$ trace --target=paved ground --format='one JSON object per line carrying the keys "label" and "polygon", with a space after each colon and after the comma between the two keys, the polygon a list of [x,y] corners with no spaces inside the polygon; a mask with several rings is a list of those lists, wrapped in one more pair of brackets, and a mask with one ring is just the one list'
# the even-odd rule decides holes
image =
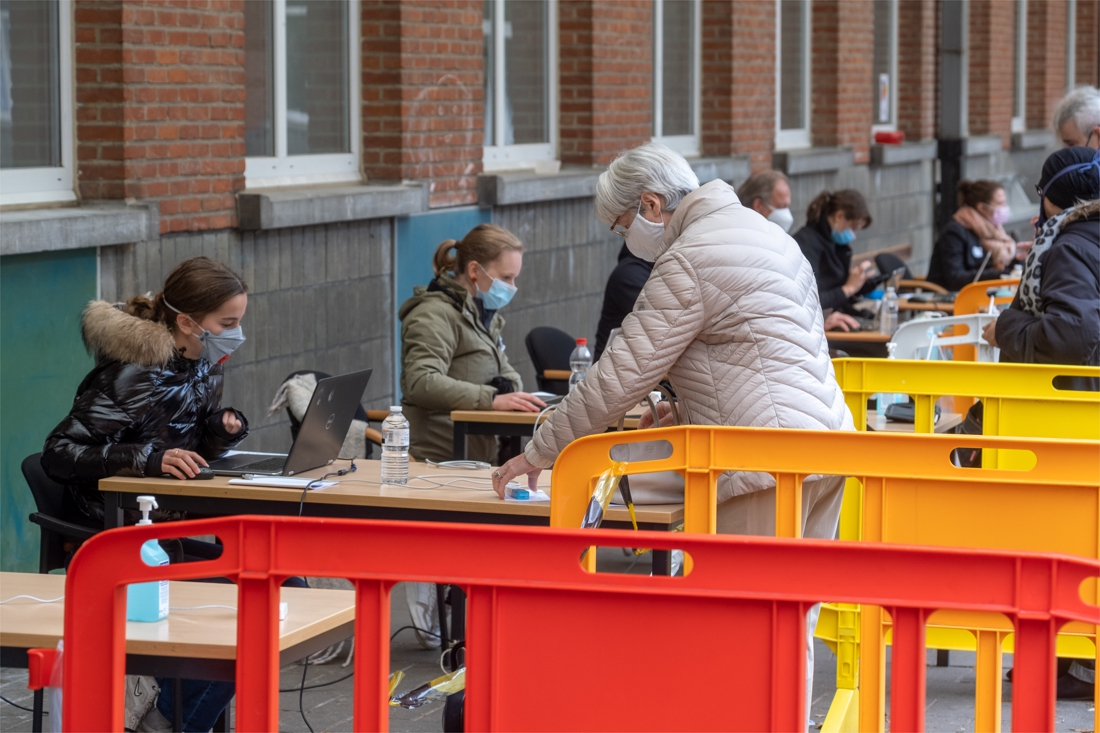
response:
{"label": "paved ground", "polygon": [[[930,652],[927,673],[927,709],[926,728],[930,731],[973,731],[974,670],[972,654],[952,653],[949,667],[936,667],[934,652]],[[347,653],[327,664],[308,667],[305,686],[334,682],[324,687],[306,690],[302,696],[302,708],[314,732],[352,730],[352,680],[347,678],[352,668],[341,666]],[[412,631],[402,631],[392,643],[391,668],[404,670],[407,676],[398,690],[406,691],[441,674],[438,652],[421,649]],[[302,665],[291,665],[281,671],[281,689],[294,691],[280,694],[280,728],[284,731],[307,731],[307,726],[299,709],[299,690],[303,673]],[[389,729],[400,733],[441,732],[442,702],[435,702],[414,710],[391,708]],[[834,693],[835,658],[821,642],[816,643],[815,692],[811,713],[818,724],[823,720]],[[1091,732],[1093,728],[1092,704],[1087,702],[1060,702],[1057,709],[1056,730],[1071,733]],[[5,668],[0,674],[0,695],[18,704],[30,707],[31,695],[26,689],[26,672]],[[30,714],[5,703],[0,703],[0,730],[12,733],[31,730]],[[396,630],[410,622],[402,587],[397,587],[393,594],[391,629]],[[1005,683],[1004,730],[1011,730],[1010,684]],[[1011,666],[1011,656],[1006,654],[1005,667]],[[736,654],[731,652],[731,664],[736,664]],[[731,721],[737,712],[730,710]]]}

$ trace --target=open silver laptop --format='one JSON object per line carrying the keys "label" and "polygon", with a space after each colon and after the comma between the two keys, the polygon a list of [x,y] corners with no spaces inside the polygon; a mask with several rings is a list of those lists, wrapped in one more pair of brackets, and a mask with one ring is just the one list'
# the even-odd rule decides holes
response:
{"label": "open silver laptop", "polygon": [[343,375],[321,379],[317,384],[289,454],[265,454],[242,452],[209,462],[210,468],[218,475],[240,476],[245,475],[277,475],[290,476],[332,463],[338,455],[372,372],[368,369]]}

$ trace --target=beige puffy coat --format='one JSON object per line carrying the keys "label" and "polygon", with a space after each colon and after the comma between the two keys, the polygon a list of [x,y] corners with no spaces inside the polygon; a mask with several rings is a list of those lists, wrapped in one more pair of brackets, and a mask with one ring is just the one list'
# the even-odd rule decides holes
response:
{"label": "beige puffy coat", "polygon": [[[819,429],[855,429],[830,361],[814,274],[795,241],[777,226],[741,204],[730,185],[714,180],[686,196],[674,213],[664,235],[665,247],[633,310],[624,320],[620,335],[540,429],[525,451],[534,466],[547,469],[571,440],[606,430],[668,374],[679,400],[681,420],[688,424]],[[726,474],[719,480],[718,501],[775,486],[769,475]]]}

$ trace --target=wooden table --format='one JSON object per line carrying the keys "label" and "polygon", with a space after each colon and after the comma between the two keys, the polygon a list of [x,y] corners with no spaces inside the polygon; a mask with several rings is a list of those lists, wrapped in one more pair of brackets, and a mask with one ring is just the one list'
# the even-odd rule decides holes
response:
{"label": "wooden table", "polygon": [[[450,416],[454,426],[454,459],[459,460],[467,459],[467,436],[472,435],[486,435],[504,437],[529,437],[533,435],[539,413],[526,412],[483,410],[460,410],[452,412]],[[637,428],[638,420],[643,411],[649,409],[648,404],[640,404],[628,413],[624,421],[623,428],[632,430]]]}
{"label": "wooden table", "polygon": [[[237,626],[236,612],[223,608],[170,611],[167,618],[157,623],[126,622],[126,673],[130,674],[187,679],[235,681],[236,666]],[[286,665],[315,653],[351,636],[354,631],[355,591],[283,587],[280,596],[288,605],[288,616],[280,623],[279,664]],[[64,601],[46,603],[20,598],[0,606],[0,666],[26,669],[29,648],[55,648],[64,630]],[[190,607],[206,605],[237,605],[237,586],[230,584],[169,581],[170,607]],[[0,601],[27,594],[44,599],[60,598],[65,592],[65,576],[6,572],[0,573]],[[34,699],[35,730],[41,730],[42,690],[38,690]]]}
{"label": "wooden table", "polygon": [[954,313],[954,303],[940,302],[913,302],[908,299],[899,299],[898,306],[900,311],[942,312],[952,314]]}
{"label": "wooden table", "polygon": [[830,343],[839,341],[877,344],[884,344],[890,341],[893,335],[877,331],[826,331],[825,334]]}

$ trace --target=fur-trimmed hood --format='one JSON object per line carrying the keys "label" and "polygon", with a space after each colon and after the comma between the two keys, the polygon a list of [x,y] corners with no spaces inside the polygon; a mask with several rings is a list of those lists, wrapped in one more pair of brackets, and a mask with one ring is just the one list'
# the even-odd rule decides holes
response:
{"label": "fur-trimmed hood", "polygon": [[99,359],[114,360],[149,367],[164,367],[175,354],[175,342],[168,328],[162,324],[132,316],[124,312],[120,306],[103,301],[91,301],[83,312],[81,324],[83,340],[87,349]]}
{"label": "fur-trimmed hood", "polygon": [[1100,199],[1080,203],[1075,206],[1066,217],[1063,222],[1063,226],[1072,222],[1088,219],[1100,214]]}

